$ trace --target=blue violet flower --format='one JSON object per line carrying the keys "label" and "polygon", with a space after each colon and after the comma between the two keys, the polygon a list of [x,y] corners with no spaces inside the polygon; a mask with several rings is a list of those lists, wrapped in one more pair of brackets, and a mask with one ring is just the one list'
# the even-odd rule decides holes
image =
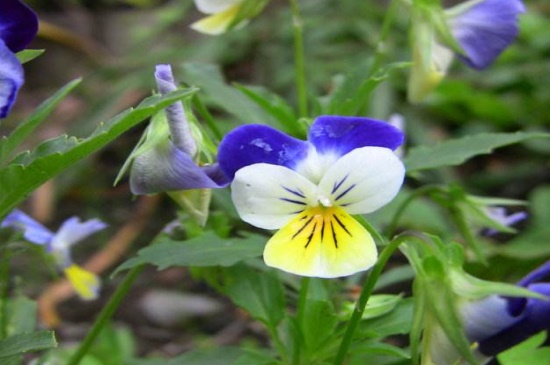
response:
{"label": "blue violet flower", "polygon": [[107,227],[106,224],[97,219],[91,219],[82,223],[78,217],[72,217],[66,220],[61,226],[58,231],[54,233],[26,214],[19,210],[14,210],[4,219],[0,225],[3,228],[8,227],[22,232],[25,239],[32,243],[44,246],[47,252],[52,255],[57,265],[65,274],[80,297],[87,300],[91,300],[96,298],[98,294],[100,286],[100,280],[95,274],[84,269],[72,261],[70,251],[70,247],[94,233]]}

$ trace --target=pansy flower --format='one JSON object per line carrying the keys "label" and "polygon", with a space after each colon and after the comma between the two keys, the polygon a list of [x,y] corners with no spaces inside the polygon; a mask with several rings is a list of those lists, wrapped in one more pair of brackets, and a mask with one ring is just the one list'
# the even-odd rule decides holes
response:
{"label": "pansy flower", "polygon": [[95,274],[84,269],[72,261],[70,250],[72,246],[96,232],[106,228],[106,224],[97,219],[93,219],[82,222],[76,217],[72,217],[66,220],[61,226],[58,231],[54,233],[26,214],[19,210],[14,210],[1,222],[0,227],[9,227],[22,232],[25,239],[35,244],[44,246],[47,252],[52,255],[57,265],[65,274],[80,297],[87,300],[96,299],[100,286],[100,280]]}
{"label": "pansy flower", "polygon": [[195,4],[200,12],[210,15],[190,25],[190,27],[195,30],[205,34],[214,35],[222,34],[233,28],[245,25],[248,21],[248,19],[258,14],[265,6],[269,0],[195,0]]}
{"label": "pansy flower", "polygon": [[8,115],[15,100],[18,92],[24,82],[24,75],[23,68],[16,56],[15,53],[24,49],[36,35],[38,28],[38,20],[36,14],[28,7],[23,3],[18,0],[3,0],[0,6],[0,118],[4,118]]}
{"label": "pansy flower", "polygon": [[478,70],[482,70],[491,65],[494,61],[515,39],[518,33],[518,15],[524,12],[525,8],[521,0],[471,0],[444,11],[429,9],[413,9],[413,26],[411,35],[413,64],[409,81],[409,90],[408,94],[410,101],[415,102],[423,100],[439,83],[446,73],[455,55],[468,66]]}
{"label": "pansy flower", "polygon": [[402,132],[385,122],[357,117],[320,116],[311,125],[307,141],[296,139],[265,125],[246,125],[235,129],[222,140],[219,148],[218,161],[222,170],[231,179],[232,199],[241,218],[254,226],[265,229],[279,229],[268,242],[264,251],[264,259],[267,265],[300,275],[325,278],[345,276],[371,268],[377,260],[376,246],[369,232],[350,215],[373,212],[392,200],[402,186],[405,168],[393,151],[402,144],[404,137]]}

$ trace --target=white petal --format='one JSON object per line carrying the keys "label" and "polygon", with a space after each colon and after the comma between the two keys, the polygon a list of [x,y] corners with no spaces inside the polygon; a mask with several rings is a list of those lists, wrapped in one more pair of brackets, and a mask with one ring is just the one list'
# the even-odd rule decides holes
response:
{"label": "white petal", "polygon": [[238,3],[242,2],[242,0],[195,0],[195,4],[200,11],[206,14],[215,14],[223,11]]}
{"label": "white petal", "polygon": [[296,215],[304,210],[307,206],[315,203],[315,185],[294,171],[282,166],[260,163],[247,166],[237,171],[231,186],[232,190],[232,199],[241,218],[245,221],[257,227],[267,229],[277,229],[285,225]]}
{"label": "white petal", "polygon": [[394,152],[389,149],[380,147],[362,147],[354,150],[343,156],[332,166],[326,172],[319,185],[319,193],[324,196],[330,196],[332,204],[343,207],[350,214],[363,214],[373,212],[391,201],[398,192],[402,184],[405,173],[405,167]]}

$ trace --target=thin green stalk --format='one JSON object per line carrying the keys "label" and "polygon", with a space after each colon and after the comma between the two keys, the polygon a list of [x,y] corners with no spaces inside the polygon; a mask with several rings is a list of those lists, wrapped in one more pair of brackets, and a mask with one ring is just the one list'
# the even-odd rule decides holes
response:
{"label": "thin green stalk", "polygon": [[[305,320],[305,310],[310,281],[310,277],[302,277],[301,283],[297,306],[297,318],[298,324],[301,329]],[[296,346],[294,350],[293,357],[293,365],[300,365],[300,346]]]}
{"label": "thin green stalk", "polygon": [[4,249],[4,257],[0,261],[0,339],[3,339],[7,337],[8,327],[8,302],[9,280],[9,268],[11,257],[11,253],[6,249]]}
{"label": "thin green stalk", "polygon": [[294,40],[295,54],[295,78],[298,100],[299,116],[303,118],[308,116],[308,109],[307,90],[305,70],[305,62],[303,40],[303,25],[298,3],[298,0],[290,0]]}
{"label": "thin green stalk", "polygon": [[215,138],[219,141],[223,138],[223,134],[218,127],[214,119],[207,109],[198,96],[194,96],[193,99],[194,104],[198,111],[204,119],[207,125],[213,134]]}
{"label": "thin green stalk", "polygon": [[339,347],[334,363],[334,365],[342,365],[347,354],[356,330],[362,318],[364,310],[385,265],[393,253],[398,247],[403,242],[408,238],[404,237],[397,237],[382,251],[376,264],[366,279],[361,294],[353,312]]}
{"label": "thin green stalk", "polygon": [[386,53],[387,48],[386,41],[390,33],[392,23],[395,16],[397,12],[397,5],[398,1],[392,0],[389,5],[388,10],[386,11],[382,26],[380,35],[377,44],[377,46],[373,61],[373,64],[370,71],[370,77],[377,71],[381,64]]}
{"label": "thin green stalk", "polygon": [[76,352],[69,360],[68,365],[78,365],[82,359],[86,354],[101,331],[111,318],[130,289],[134,281],[145,267],[145,265],[140,265],[133,268],[127,273],[122,282],[101,312],[92,327]]}

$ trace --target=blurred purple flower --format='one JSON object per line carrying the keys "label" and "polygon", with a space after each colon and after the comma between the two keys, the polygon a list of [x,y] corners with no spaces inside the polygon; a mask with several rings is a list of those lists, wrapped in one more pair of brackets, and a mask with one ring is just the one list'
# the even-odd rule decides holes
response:
{"label": "blurred purple flower", "polygon": [[[506,208],[502,207],[487,207],[486,210],[486,214],[493,220],[499,224],[505,227],[510,227],[519,222],[525,220],[528,216],[527,212],[521,211],[513,213],[508,215]],[[498,230],[491,228],[484,228],[481,233],[486,236],[492,236],[498,234],[499,232]]]}
{"label": "blurred purple flower", "polygon": [[5,118],[9,113],[17,95],[18,91],[24,82],[24,76],[23,67],[15,55],[15,53],[25,48],[35,36],[38,30],[38,19],[33,10],[23,3],[18,0],[2,0],[0,7],[0,118]]}
{"label": "blurred purple flower", "polygon": [[470,2],[471,4],[462,4],[447,11],[448,14],[454,14],[449,17],[449,24],[453,35],[465,53],[458,56],[460,60],[470,67],[479,70],[486,68],[514,41],[518,33],[518,14],[525,12],[525,7],[521,0],[486,0]]}
{"label": "blurred purple flower", "polygon": [[82,222],[76,217],[72,217],[66,220],[61,226],[58,231],[54,233],[26,214],[21,211],[16,209],[9,214],[0,224],[0,228],[11,228],[22,232],[25,239],[32,243],[45,246],[47,252],[53,256],[58,267],[63,270],[80,296],[84,299],[95,299],[99,292],[100,282],[96,275],[83,269],[79,266],[73,263],[70,252],[70,247],[81,241],[94,233],[107,227],[106,224],[97,219],[93,219]]}

